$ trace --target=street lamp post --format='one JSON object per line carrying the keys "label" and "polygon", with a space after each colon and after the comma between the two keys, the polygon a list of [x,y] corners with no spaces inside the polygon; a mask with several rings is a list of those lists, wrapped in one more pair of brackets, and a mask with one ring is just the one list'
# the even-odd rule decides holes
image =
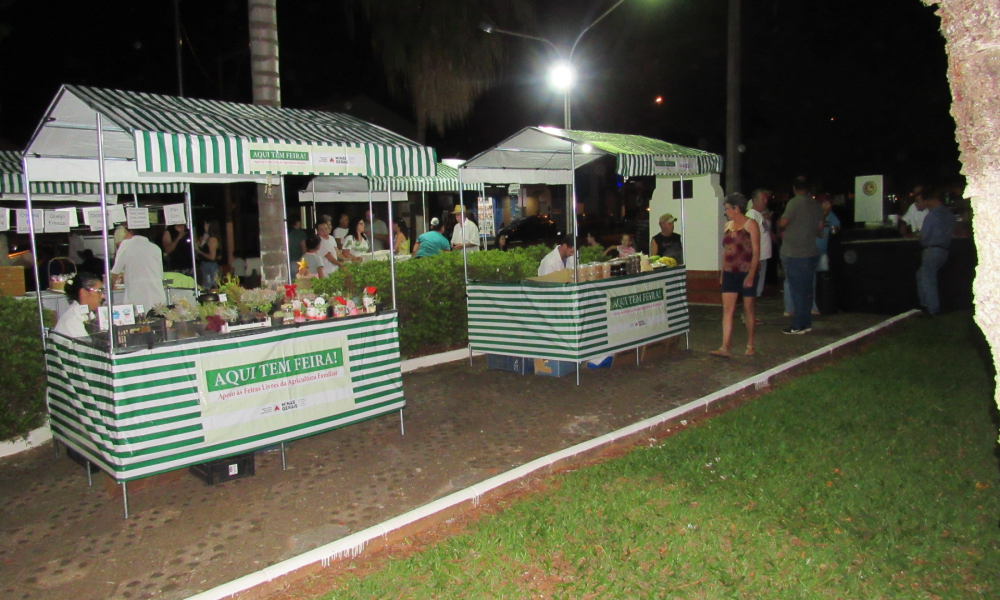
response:
{"label": "street lamp post", "polygon": [[[576,78],[575,70],[573,66],[573,56],[578,45],[584,35],[626,0],[617,0],[614,4],[588,25],[577,35],[565,59],[559,48],[552,42],[545,38],[497,28],[492,23],[484,22],[480,24],[480,29],[487,33],[495,33],[542,42],[550,47],[555,53],[557,59],[550,71],[549,78],[552,86],[563,91],[564,129],[571,130],[571,90]],[[574,234],[575,239],[577,230],[575,185],[569,185],[567,191],[567,197],[570,204],[567,217],[567,224]],[[575,182],[575,164],[573,164],[571,177]],[[574,246],[574,258],[577,250]],[[571,150],[571,160],[573,155]]]}
{"label": "street lamp post", "polygon": [[556,53],[557,61],[550,71],[550,83],[558,89],[563,90],[564,100],[564,129],[571,129],[571,90],[576,78],[573,60],[576,48],[584,35],[626,0],[617,0],[614,4],[587,26],[578,34],[565,58],[559,48],[552,42],[545,38],[497,28],[493,24],[485,22],[480,24],[480,29],[487,33],[495,33],[539,41],[549,46]]}

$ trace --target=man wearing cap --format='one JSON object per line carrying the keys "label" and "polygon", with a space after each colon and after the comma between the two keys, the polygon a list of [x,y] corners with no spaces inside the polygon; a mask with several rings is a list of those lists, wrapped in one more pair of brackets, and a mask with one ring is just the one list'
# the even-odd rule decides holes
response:
{"label": "man wearing cap", "polygon": [[668,212],[659,217],[659,222],[660,232],[651,239],[650,248],[650,255],[657,255],[663,257],[671,257],[675,259],[679,265],[684,263],[683,258],[683,249],[681,235],[674,233],[674,224],[676,220],[674,216]]}
{"label": "man wearing cap", "polygon": [[573,255],[574,240],[572,235],[566,235],[560,242],[550,253],[545,256],[541,262],[537,272],[539,277],[563,270],[566,266],[566,259]]}
{"label": "man wearing cap", "polygon": [[452,249],[461,251],[464,246],[466,252],[474,252],[479,250],[479,230],[476,224],[466,217],[463,205],[459,204],[454,207],[453,213],[458,221],[454,229],[453,234],[451,239]]}

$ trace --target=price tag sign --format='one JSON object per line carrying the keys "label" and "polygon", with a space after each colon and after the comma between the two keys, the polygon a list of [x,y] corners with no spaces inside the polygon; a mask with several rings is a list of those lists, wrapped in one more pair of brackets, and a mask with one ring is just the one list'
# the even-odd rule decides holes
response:
{"label": "price tag sign", "polygon": [[[21,234],[25,234],[29,233],[28,214],[26,209],[16,209],[17,233]],[[44,213],[43,209],[32,209],[32,218],[34,225],[34,233],[44,233]]]}
{"label": "price tag sign", "polygon": [[89,207],[83,209],[84,213],[84,223],[89,226],[92,232],[98,232],[102,231],[102,216],[100,207]]}
{"label": "price tag sign", "polygon": [[148,229],[150,227],[149,210],[143,207],[129,207],[126,209],[127,217],[127,225],[130,230]]}
{"label": "price tag sign", "polygon": [[67,233],[70,231],[69,214],[63,211],[55,210],[46,210],[44,213],[44,229],[46,233]]}
{"label": "price tag sign", "polygon": [[10,227],[9,218],[9,209],[4,208],[0,208],[0,231],[8,231]]}
{"label": "price tag sign", "polygon": [[184,204],[178,204],[174,205],[164,205],[165,223],[167,226],[179,224],[186,224],[185,208]]}
{"label": "price tag sign", "polygon": [[79,226],[79,222],[76,208],[66,208],[64,209],[55,209],[59,212],[65,212],[68,216],[69,221],[68,221],[71,228]]}
{"label": "price tag sign", "polygon": [[121,223],[126,221],[125,206],[120,205],[107,206],[108,214],[108,221],[113,224]]}

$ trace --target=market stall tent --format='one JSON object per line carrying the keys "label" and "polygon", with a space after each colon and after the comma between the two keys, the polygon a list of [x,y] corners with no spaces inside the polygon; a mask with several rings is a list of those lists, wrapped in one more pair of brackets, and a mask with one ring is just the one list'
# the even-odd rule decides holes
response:
{"label": "market stall tent", "polygon": [[[723,224],[722,200],[723,192],[719,181],[723,160],[719,155],[643,136],[597,132],[568,130],[548,127],[528,127],[469,160],[459,168],[462,182],[542,184],[573,184],[572,171],[603,156],[613,156],[616,161],[616,173],[624,177],[653,176],[657,178],[656,189],[650,201],[650,228],[660,214],[669,212],[680,218],[685,260],[688,271],[711,271],[717,275],[721,259],[721,240]],[[689,186],[679,185],[680,191],[691,186],[693,193],[685,198],[674,194],[674,182],[690,181]]]}
{"label": "market stall tent", "polygon": [[[131,479],[256,449],[403,409],[397,315],[392,311],[321,325],[286,328],[210,344],[184,343],[165,354],[180,361],[175,374],[152,365],[164,357],[161,349],[117,349],[112,327],[104,350],[54,333],[47,341],[48,397],[53,435],[123,483]],[[433,176],[437,170],[434,151],[386,130],[345,115],[74,86],[61,87],[23,153],[23,189],[30,210],[34,185],[69,181],[93,184],[105,209],[109,184],[276,183],[285,174],[321,174],[365,176]],[[258,407],[249,388],[238,414],[222,403],[213,403],[206,376],[216,363],[234,370],[249,359],[273,358],[269,352],[292,357],[305,352],[326,352],[341,362],[329,371],[331,383],[296,404],[297,381],[264,387],[283,390],[289,405],[264,395]],[[214,432],[217,426],[247,419],[255,422],[245,427],[231,427],[224,436]],[[96,381],[83,374],[94,368],[101,370]],[[279,407],[288,418],[269,420]],[[187,192],[187,221],[191,221],[190,196]],[[378,360],[366,357],[374,349]]]}

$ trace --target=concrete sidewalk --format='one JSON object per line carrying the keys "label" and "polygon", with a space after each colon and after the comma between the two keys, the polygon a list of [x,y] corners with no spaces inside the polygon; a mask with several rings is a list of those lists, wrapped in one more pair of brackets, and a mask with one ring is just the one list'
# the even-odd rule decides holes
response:
{"label": "concrete sidewalk", "polygon": [[707,352],[718,347],[721,334],[721,308],[692,306],[691,348],[654,357],[640,365],[621,360],[614,370],[583,371],[579,388],[572,375],[559,379],[486,370],[483,358],[424,369],[404,375],[406,435],[401,437],[397,417],[384,417],[291,443],[284,472],[278,452],[257,454],[257,476],[210,487],[184,472],[169,482],[130,493],[131,519],[121,519],[121,498],[110,498],[99,479],[88,489],[85,471],[67,458],[54,459],[51,445],[0,460],[0,598],[184,598],[369,527],[529,461],[669,410],[883,321],[882,315],[843,314],[817,318],[813,334],[783,336],[780,297],[762,301],[759,313],[766,323],[758,328],[757,357],[741,357],[745,334],[737,322],[733,359],[710,358]]}

